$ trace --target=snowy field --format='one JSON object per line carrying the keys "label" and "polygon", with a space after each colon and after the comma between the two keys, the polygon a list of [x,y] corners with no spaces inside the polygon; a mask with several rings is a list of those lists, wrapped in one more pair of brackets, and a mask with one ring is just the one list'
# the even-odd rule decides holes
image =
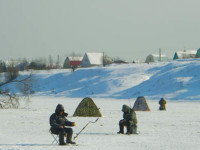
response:
{"label": "snowy field", "polygon": [[40,150],[69,149],[92,150],[101,150],[105,149],[114,150],[120,149],[153,150],[196,150],[200,149],[200,103],[197,101],[167,101],[167,111],[158,111],[158,100],[146,100],[151,110],[150,112],[136,112],[138,120],[138,127],[139,135],[119,135],[115,133],[118,131],[118,123],[122,116],[121,108],[123,104],[125,104],[133,106],[135,99],[129,99],[131,100],[123,99],[118,100],[114,99],[105,99],[93,98],[94,101],[99,108],[103,116],[94,124],[89,124],[85,130],[80,134],[76,140],[78,146],[64,146],[50,145],[53,139],[49,133],[49,117],[54,111],[57,104],[60,103],[64,105],[65,109],[69,114],[68,120],[76,122],[76,126],[73,128],[74,132],[74,136],[85,126],[87,122],[96,120],[96,118],[72,117],[73,114],[76,108],[82,99],[80,98],[71,98],[39,97],[32,97],[29,105],[25,104],[21,104],[21,109],[12,109],[0,110],[0,150],[33,150],[35,149]]}

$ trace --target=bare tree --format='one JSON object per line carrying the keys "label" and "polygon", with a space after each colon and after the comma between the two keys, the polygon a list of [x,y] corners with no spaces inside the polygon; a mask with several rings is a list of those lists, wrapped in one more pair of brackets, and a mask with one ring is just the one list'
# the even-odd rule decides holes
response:
{"label": "bare tree", "polygon": [[17,77],[19,73],[17,67],[16,69],[14,65],[11,65],[7,67],[7,71],[6,76],[7,81],[13,80]]}
{"label": "bare tree", "polygon": [[57,55],[56,68],[57,69],[61,68],[60,67],[60,57],[61,56]]}
{"label": "bare tree", "polygon": [[27,100],[29,100],[29,95],[33,93],[32,86],[31,87],[32,82],[32,78],[31,80],[32,74],[28,75],[27,77],[17,78],[18,76],[18,71],[14,69],[11,67],[10,71],[5,74],[5,77],[3,81],[1,81],[0,86],[0,108],[19,108],[19,100],[20,96],[19,96],[14,92],[10,92],[9,88],[7,88],[7,84],[8,85],[12,83],[15,83],[16,88],[18,87],[19,90],[22,94],[22,96],[26,97]]}
{"label": "bare tree", "polygon": [[53,59],[51,55],[49,57],[49,69],[53,69],[53,65],[54,67],[53,63]]}
{"label": "bare tree", "polygon": [[16,94],[12,93],[10,95],[9,90],[4,90],[6,91],[0,90],[0,108],[18,108],[19,106],[19,97],[16,96]]}
{"label": "bare tree", "polygon": [[0,74],[2,72],[6,72],[7,69],[6,66],[5,62],[1,61],[0,62]]}
{"label": "bare tree", "polygon": [[47,60],[44,58],[37,58],[39,59],[31,60],[33,61],[29,64],[28,69],[40,70],[44,70],[47,69],[47,65],[45,64],[47,64]]}
{"label": "bare tree", "polygon": [[113,62],[112,58],[107,55],[104,55],[103,58],[103,65],[105,66],[113,63]]}
{"label": "bare tree", "polygon": [[20,71],[28,70],[28,66],[29,64],[27,59],[25,58],[24,58],[20,60],[20,66],[19,64],[18,68]]}

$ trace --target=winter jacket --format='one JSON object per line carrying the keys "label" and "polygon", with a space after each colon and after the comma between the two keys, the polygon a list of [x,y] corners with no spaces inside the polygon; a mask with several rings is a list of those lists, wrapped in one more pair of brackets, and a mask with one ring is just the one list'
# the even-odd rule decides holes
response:
{"label": "winter jacket", "polygon": [[124,112],[123,116],[123,120],[125,124],[130,124],[132,127],[132,125],[137,126],[137,121],[136,112],[135,114],[134,110],[132,110],[129,106],[125,105],[123,105],[122,110]]}
{"label": "winter jacket", "polygon": [[[66,126],[72,126],[72,123],[74,123],[69,121],[65,118],[68,114],[64,112],[64,107],[60,104],[58,104],[56,108],[55,113],[53,113],[50,117],[50,122],[51,130],[55,130],[60,129],[60,127],[61,125]],[[60,113],[62,110],[63,112],[63,113],[61,116]]]}
{"label": "winter jacket", "polygon": [[166,105],[166,99],[165,101],[162,97],[160,101],[159,100],[160,108],[158,109],[162,110],[166,110],[165,103]]}

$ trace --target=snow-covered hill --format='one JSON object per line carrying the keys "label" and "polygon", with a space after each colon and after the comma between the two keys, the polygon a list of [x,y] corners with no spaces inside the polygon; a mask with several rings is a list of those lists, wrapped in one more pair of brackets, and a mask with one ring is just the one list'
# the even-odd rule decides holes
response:
{"label": "snow-covered hill", "polygon": [[[69,70],[65,69],[61,70],[35,71],[33,76],[34,80],[33,84],[35,93],[35,95],[45,95],[71,97],[85,97],[87,96],[101,98],[109,98],[124,99],[135,98],[138,96],[146,96],[152,99],[158,99],[161,97],[165,97],[166,99],[177,100],[196,100],[200,99],[200,76],[199,72],[200,68],[200,59],[190,59],[188,60],[180,60],[168,62],[155,63],[147,64],[146,63],[140,64],[131,64],[113,65],[105,67],[79,68],[74,73]],[[22,72],[21,75],[25,76],[30,73]],[[12,90],[15,90],[14,85]]]}

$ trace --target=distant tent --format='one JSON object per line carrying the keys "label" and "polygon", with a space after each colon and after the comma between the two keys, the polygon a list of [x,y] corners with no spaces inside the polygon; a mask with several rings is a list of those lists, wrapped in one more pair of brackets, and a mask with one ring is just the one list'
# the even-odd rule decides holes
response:
{"label": "distant tent", "polygon": [[92,99],[88,97],[87,97],[85,98],[84,98],[78,106],[76,110],[73,115],[75,118],[75,116],[90,117],[100,117],[102,116],[99,110]]}
{"label": "distant tent", "polygon": [[150,109],[148,105],[144,96],[139,96],[135,102],[134,107],[133,105],[133,110],[136,111],[150,111]]}

